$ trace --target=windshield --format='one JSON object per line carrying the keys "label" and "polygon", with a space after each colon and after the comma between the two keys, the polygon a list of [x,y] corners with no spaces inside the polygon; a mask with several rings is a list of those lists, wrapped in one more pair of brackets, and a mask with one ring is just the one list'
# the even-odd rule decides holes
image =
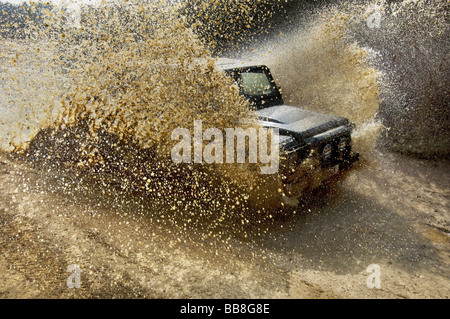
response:
{"label": "windshield", "polygon": [[265,72],[261,71],[260,72],[256,71],[249,72],[241,72],[241,86],[243,94],[250,97],[260,97],[264,95],[271,95],[275,93],[276,89],[274,85],[270,80],[268,76]]}
{"label": "windshield", "polygon": [[238,85],[241,94],[249,100],[252,107],[259,109],[276,105],[280,105],[284,104],[281,94],[274,81],[269,69],[265,66],[261,66],[239,67],[235,68],[225,69],[225,72],[233,78]]}

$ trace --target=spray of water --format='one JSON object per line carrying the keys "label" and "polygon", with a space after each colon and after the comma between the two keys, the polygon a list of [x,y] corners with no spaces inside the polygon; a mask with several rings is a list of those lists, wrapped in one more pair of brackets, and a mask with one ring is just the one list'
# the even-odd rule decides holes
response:
{"label": "spray of water", "polygon": [[103,184],[118,185],[120,189],[136,192],[176,215],[188,214],[182,225],[197,219],[211,218],[210,223],[202,223],[208,228],[220,227],[223,220],[230,217],[238,220],[240,226],[249,222],[250,209],[248,192],[262,187],[258,169],[251,165],[230,164],[222,165],[177,165],[171,159],[171,149],[176,142],[170,138],[174,128],[186,128],[193,132],[194,120],[202,120],[203,129],[253,126],[255,116],[231,79],[215,67],[215,60],[205,46],[186,24],[176,5],[163,1],[142,2],[128,1],[121,3],[109,3],[94,7],[85,7],[75,19],[69,19],[65,8],[51,8],[29,7],[29,11],[42,10],[45,23],[28,22],[25,39],[1,39],[7,50],[2,51],[4,78],[2,90],[2,105],[1,146],[4,151],[19,153],[31,161],[54,168],[75,170],[78,176],[93,176]]}
{"label": "spray of water", "polygon": [[354,20],[351,30],[352,37],[373,50],[372,61],[382,73],[381,98],[379,117],[388,130],[383,135],[383,142],[395,150],[407,153],[430,157],[448,154],[450,130],[448,123],[450,94],[448,83],[450,79],[449,47],[450,43],[450,5],[448,1],[440,0],[425,1],[421,0],[394,2],[381,1],[367,13],[379,12],[379,24],[373,28],[368,28]]}
{"label": "spray of water", "polygon": [[[253,2],[227,1],[215,3],[195,2],[193,7],[167,1],[124,1],[84,7],[74,13],[66,7],[27,6],[24,12],[35,19],[25,19],[21,28],[2,22],[2,47],[0,58],[2,62],[0,148],[7,152],[22,152],[30,159],[54,167],[75,169],[83,174],[96,174],[97,179],[117,182],[121,188],[141,191],[182,216],[213,216],[211,227],[217,227],[229,215],[237,216],[240,224],[249,223],[248,191],[256,188],[267,189],[256,175],[257,170],[242,165],[228,166],[177,166],[169,159],[172,130],[177,127],[192,128],[195,119],[201,119],[205,127],[234,127],[237,121],[250,123],[255,118],[231,81],[215,68],[210,49],[217,48],[216,38],[226,39],[240,33],[244,35],[255,28],[254,21],[271,17],[271,13],[263,15],[252,7]],[[378,58],[382,51],[361,40],[371,38],[360,31],[387,34],[366,25],[371,13],[366,2],[357,2],[349,6],[344,4],[323,8],[312,14],[308,22],[275,39],[272,43],[257,47],[256,55],[270,66],[282,87],[287,102],[310,109],[346,116],[358,126],[354,134],[355,147],[365,155],[373,148],[382,127],[380,120],[380,106],[395,86],[386,85],[391,79]],[[398,8],[391,14],[394,22],[412,5],[405,2],[400,6],[380,3],[379,8]],[[191,17],[211,17],[209,24],[195,23]],[[433,32],[441,32],[444,24],[440,24]]]}

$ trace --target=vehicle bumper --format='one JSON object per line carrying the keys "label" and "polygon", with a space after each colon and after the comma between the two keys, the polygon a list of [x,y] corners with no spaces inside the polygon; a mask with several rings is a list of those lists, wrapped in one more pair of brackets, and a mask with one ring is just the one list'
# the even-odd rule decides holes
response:
{"label": "vehicle bumper", "polygon": [[249,193],[250,197],[249,201],[252,208],[258,210],[263,209],[267,211],[271,211],[279,208],[283,205],[288,207],[297,206],[300,198],[308,191],[318,187],[323,182],[348,170],[359,158],[359,154],[354,153],[345,160],[336,165],[324,168],[316,160],[316,165],[312,168],[307,170],[299,169],[289,177],[289,181],[282,181],[279,174],[267,176],[265,178],[264,187],[254,189]]}
{"label": "vehicle bumper", "polygon": [[309,171],[305,174],[297,177],[293,180],[289,182],[284,184],[284,189],[285,197],[292,198],[297,198],[301,197],[306,190],[311,190],[316,188],[322,184],[325,181],[337,175],[346,171],[352,167],[355,162],[359,160],[359,153],[352,153],[344,160],[327,167],[323,167],[318,165]]}

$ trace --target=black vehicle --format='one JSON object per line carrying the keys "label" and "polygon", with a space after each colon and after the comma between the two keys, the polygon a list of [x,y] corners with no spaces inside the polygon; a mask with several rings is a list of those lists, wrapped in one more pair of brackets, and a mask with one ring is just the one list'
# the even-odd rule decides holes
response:
{"label": "black vehicle", "polygon": [[281,93],[274,80],[268,67],[264,65],[255,65],[227,59],[219,59],[217,65],[235,80],[239,87],[240,93],[250,101],[250,105],[254,108],[258,116],[260,124],[265,127],[279,129],[280,141],[286,158],[283,175],[284,194],[290,198],[300,197],[304,189],[314,189],[325,180],[350,167],[354,162],[358,160],[359,154],[352,151],[351,134],[354,125],[347,119],[343,117],[318,113],[285,104]]}

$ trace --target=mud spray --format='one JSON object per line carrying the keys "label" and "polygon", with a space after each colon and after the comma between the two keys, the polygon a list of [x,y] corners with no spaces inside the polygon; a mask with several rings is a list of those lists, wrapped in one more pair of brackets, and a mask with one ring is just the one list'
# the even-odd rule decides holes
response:
{"label": "mud spray", "polygon": [[375,147],[382,125],[376,118],[379,108],[380,95],[379,86],[382,74],[370,63],[368,50],[360,47],[357,42],[349,43],[347,37],[349,26],[350,15],[334,8],[321,11],[313,21],[306,26],[292,31],[285,35],[280,35],[281,40],[271,45],[256,49],[254,53],[248,58],[262,61],[270,66],[282,89],[286,103],[306,108],[315,111],[343,116],[347,118],[357,126],[352,136],[353,147],[361,153],[363,158],[367,160],[371,150]]}
{"label": "mud spray", "polygon": [[[116,187],[124,192],[147,198],[153,206],[143,207],[142,211],[159,211],[153,219],[173,224],[186,234],[197,221],[206,233],[216,237],[225,220],[232,220],[232,232],[241,233],[243,228],[233,227],[272,217],[273,211],[262,208],[255,211],[248,204],[250,190],[264,187],[257,175],[258,169],[242,165],[196,166],[176,166],[170,159],[170,133],[177,127],[192,128],[195,119],[201,119],[205,126],[220,128],[234,127],[236,121],[252,123],[255,118],[231,81],[215,68],[213,53],[215,46],[212,40],[201,36],[201,23],[188,23],[203,13],[202,9],[218,6],[233,25],[238,18],[244,30],[251,28],[254,1],[203,2],[193,7],[170,1],[115,1],[84,5],[76,2],[63,6],[33,4],[22,7],[20,15],[2,11],[1,67],[1,100],[0,146],[2,151],[21,155],[35,164],[57,170],[69,170],[77,186],[80,179],[90,177],[101,187]],[[367,2],[352,6],[343,5],[320,9],[300,26],[256,48],[244,58],[262,59],[272,68],[288,103],[317,111],[333,113],[347,117],[357,125],[354,135],[355,147],[366,158],[377,141],[382,125],[378,117],[385,74],[377,65],[377,52],[360,45],[353,30],[368,19]],[[228,30],[217,27],[208,34],[226,36]],[[391,5],[379,3],[377,11]]]}

